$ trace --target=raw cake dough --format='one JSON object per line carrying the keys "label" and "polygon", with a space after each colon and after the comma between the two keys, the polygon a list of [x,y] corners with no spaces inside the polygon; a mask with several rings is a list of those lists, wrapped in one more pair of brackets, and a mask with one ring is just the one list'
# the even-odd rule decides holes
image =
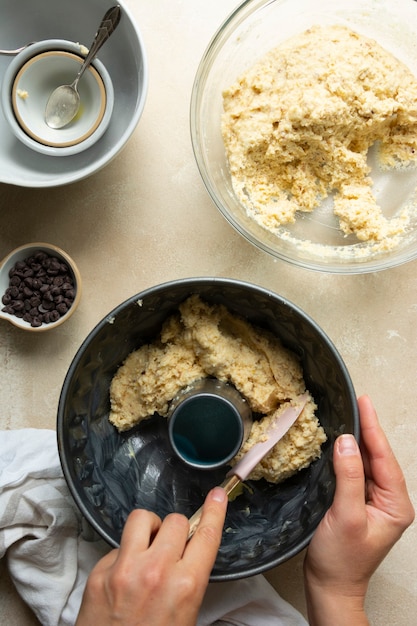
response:
{"label": "raw cake dough", "polygon": [[[166,417],[172,399],[178,392],[196,380],[209,376],[234,385],[247,400],[253,412],[264,415],[260,421],[254,420],[250,435],[240,454],[263,438],[265,430],[272,419],[305,392],[302,368],[295,354],[284,348],[279,340],[265,330],[255,328],[243,319],[231,314],[221,305],[209,305],[196,296],[192,296],[180,305],[178,314],[171,317],[164,324],[159,338],[154,343],[143,346],[130,354],[114,376],[110,389],[111,409],[109,419],[122,432],[157,413]],[[316,406],[311,397],[296,423],[250,475],[252,479],[266,478],[269,482],[279,482],[320,457],[322,444],[327,438],[314,413]]]}
{"label": "raw cake dough", "polygon": [[379,145],[379,159],[381,167],[388,168],[407,165],[417,160],[417,80],[408,68],[373,40],[360,35],[343,26],[314,26],[300,35],[293,37],[271,51],[223,93],[222,133],[235,192],[249,214],[264,227],[272,231],[281,225],[294,222],[296,211],[311,212],[325,197],[334,192],[334,212],[338,216],[341,230],[347,235],[353,233],[362,241],[380,241],[404,232],[408,219],[406,211],[389,220],[385,218],[374,196],[367,159],[368,149],[377,141]]}

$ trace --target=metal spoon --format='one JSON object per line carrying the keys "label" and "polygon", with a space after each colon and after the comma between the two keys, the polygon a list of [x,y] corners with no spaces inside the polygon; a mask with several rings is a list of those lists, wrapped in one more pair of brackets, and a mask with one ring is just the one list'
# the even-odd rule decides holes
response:
{"label": "metal spoon", "polygon": [[7,55],[12,56],[16,55],[28,47],[36,42],[33,41],[26,44],[25,45],[15,49],[0,49],[0,54],[3,55]]}
{"label": "metal spoon", "polygon": [[120,20],[121,14],[121,9],[118,4],[109,9],[104,15],[90,48],[89,52],[73,82],[69,85],[61,85],[53,91],[48,100],[45,111],[45,120],[47,125],[54,129],[59,129],[64,127],[72,121],[78,112],[80,105],[80,97],[77,89],[78,83],[84,72],[94,59],[99,50],[115,30]]}

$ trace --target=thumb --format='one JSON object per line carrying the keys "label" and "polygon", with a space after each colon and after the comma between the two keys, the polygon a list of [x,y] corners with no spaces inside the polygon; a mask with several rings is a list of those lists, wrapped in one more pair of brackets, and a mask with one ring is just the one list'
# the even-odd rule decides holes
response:
{"label": "thumb", "polygon": [[334,469],[336,476],[336,488],[332,508],[336,518],[340,520],[345,519],[353,522],[361,520],[365,514],[365,477],[362,459],[359,447],[353,435],[346,434],[338,437],[335,443],[333,457]]}

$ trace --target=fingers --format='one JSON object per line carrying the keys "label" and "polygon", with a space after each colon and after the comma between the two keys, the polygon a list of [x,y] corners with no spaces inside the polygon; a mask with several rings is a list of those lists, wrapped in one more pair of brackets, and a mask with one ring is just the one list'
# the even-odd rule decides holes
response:
{"label": "fingers", "polygon": [[[142,583],[144,573],[151,571],[152,567],[160,568],[167,571],[181,559],[183,554],[188,532],[188,521],[186,517],[178,514],[169,514],[162,523],[160,519],[154,512],[138,509],[130,513],[125,525],[118,553],[114,565],[117,569],[119,577],[123,576],[123,572],[134,572],[136,577],[142,577]],[[127,574],[125,588],[132,576]]]}
{"label": "fingers", "polygon": [[395,486],[396,482],[402,477],[402,471],[394,455],[390,445],[379,423],[377,415],[369,396],[361,396],[358,400],[358,404],[360,415],[361,434],[363,450],[366,461],[367,471],[375,482],[380,483],[387,487],[389,485]]}
{"label": "fingers", "polygon": [[187,545],[189,526],[188,520],[185,516],[174,513],[167,516],[162,523],[157,515],[149,511],[139,509],[132,512],[126,522],[117,556],[117,560],[121,561],[133,554],[148,550],[159,558],[163,558],[172,563],[180,561],[187,547],[187,557],[191,566],[195,566],[205,575],[209,576],[215,560],[221,539],[227,505],[227,496],[223,488],[216,487],[208,495],[205,502],[202,517],[196,533],[197,537]]}
{"label": "fingers", "polygon": [[385,434],[380,426],[376,412],[368,396],[363,396],[358,399],[360,415],[363,455],[365,460],[366,472],[369,483],[368,490],[370,503],[399,521],[401,525],[408,525],[414,517],[414,513],[408,493],[403,473]]}
{"label": "fingers", "polygon": [[[118,553],[116,558],[120,560],[129,555],[149,550],[160,555],[172,562],[180,560],[186,547],[189,528],[189,523],[185,516],[174,513],[167,516],[162,523],[157,515],[149,511],[138,509],[130,514],[125,525]],[[205,502],[202,517],[196,533],[198,537],[193,543],[187,557],[202,570],[206,569],[210,573],[215,560],[220,543],[227,505],[227,495],[222,488],[216,487],[208,495]]]}
{"label": "fingers", "polygon": [[[336,478],[336,487],[332,509],[336,519],[349,521],[349,525],[366,524],[365,497],[365,478],[363,465],[359,447],[353,435],[347,434],[339,436],[335,443],[333,459]],[[347,508],[346,503],[349,504]]]}
{"label": "fingers", "polygon": [[159,558],[164,558],[167,562],[174,563],[178,561],[182,558],[186,544],[189,527],[188,519],[183,515],[172,513],[165,518],[149,550],[155,555],[157,553]]}
{"label": "fingers", "polygon": [[[131,512],[127,519],[123,532],[119,549],[112,550],[99,561],[93,569],[88,578],[79,615],[77,621],[77,626],[82,624],[88,625],[100,621],[104,624],[116,623],[110,620],[113,609],[117,615],[121,612],[121,607],[130,607],[137,600],[139,583],[141,572],[141,559],[146,555],[150,543],[161,525],[161,521],[157,515],[151,512],[137,509]],[[126,619],[124,623],[133,623]]]}
{"label": "fingers", "polygon": [[123,553],[125,550],[129,552],[134,551],[141,552],[147,550],[155,535],[161,527],[161,520],[157,515],[150,511],[138,509],[131,512],[127,519],[123,532],[120,545],[120,553]]}
{"label": "fingers", "polygon": [[216,487],[210,491],[206,498],[200,523],[194,535],[188,544],[186,549],[184,558],[188,561],[190,567],[196,568],[200,571],[202,576],[208,579],[214,564],[217,554],[220,545],[228,501],[226,493],[221,487]]}

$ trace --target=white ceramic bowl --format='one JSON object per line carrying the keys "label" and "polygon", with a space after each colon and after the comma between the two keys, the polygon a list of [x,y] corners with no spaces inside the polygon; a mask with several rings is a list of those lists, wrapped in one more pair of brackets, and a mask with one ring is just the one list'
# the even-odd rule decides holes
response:
{"label": "white ceramic bowl", "polygon": [[114,102],[114,92],[111,79],[105,67],[99,60],[95,60],[79,81],[78,89],[80,96],[80,111],[72,122],[63,128],[57,129],[50,128],[45,122],[45,110],[48,99],[53,90],[60,85],[72,83],[83,61],[82,49],[79,44],[62,40],[47,40],[31,45],[13,59],[5,73],[2,85],[1,102],[4,115],[16,137],[32,150],[53,156],[68,156],[87,149],[100,139],[108,127],[111,119]]}
{"label": "white ceramic bowl", "polygon": [[210,42],[202,58],[196,74],[191,101],[191,136],[197,164],[206,187],[216,206],[232,226],[251,243],[273,256],[298,266],[319,271],[344,274],[372,272],[389,268],[417,258],[417,168],[383,170],[370,158],[371,172],[377,202],[388,219],[398,215],[405,206],[411,206],[410,222],[398,245],[390,250],[379,249],[371,244],[359,242],[354,235],[346,236],[340,229],[329,198],[311,213],[300,213],[294,224],[282,226],[274,232],[267,230],[251,217],[234,192],[221,133],[221,117],[223,110],[222,93],[270,50],[291,37],[301,33],[314,25],[344,25],[361,34],[372,38],[402,61],[417,75],[417,3],[412,0],[330,0],[248,0],[240,5],[222,24]]}
{"label": "white ceramic bowl", "polygon": [[[3,319],[24,330],[35,332],[41,332],[55,328],[69,319],[75,311],[79,303],[81,296],[81,278],[80,273],[73,259],[64,251],[57,246],[45,243],[39,243],[35,242],[18,247],[9,253],[0,263],[0,319]],[[34,326],[27,320],[3,310],[6,304],[2,300],[7,291],[10,286],[11,275],[11,270],[16,267],[17,263],[22,262],[33,257],[39,252],[44,253],[50,258],[57,259],[59,263],[65,264],[68,272],[63,273],[61,267],[57,275],[52,271],[49,273],[52,279],[57,276],[61,277],[69,275],[73,283],[75,294],[71,299],[72,303],[66,312],[61,314],[59,318],[55,321],[51,321],[47,323],[43,322],[39,325]],[[39,290],[30,284],[32,295],[36,296]],[[25,300],[31,297],[28,291],[25,295]],[[23,272],[20,272],[20,279],[24,281]],[[46,285],[46,280],[42,278],[41,283]],[[55,293],[54,298],[58,295],[64,295],[61,289],[61,294]]]}
{"label": "white ceramic bowl", "polygon": [[[107,130],[99,140],[87,150],[61,159],[35,152],[16,138],[0,109],[0,182],[19,186],[45,188],[63,185],[84,179],[100,170],[119,154],[133,134],[141,117],[145,103],[148,85],[148,62],[141,33],[124,1],[120,0],[122,15],[116,30],[100,50],[97,57],[109,73],[115,93],[113,113]],[[89,47],[102,17],[110,5],[107,0],[42,0],[19,0],[19,8],[17,12],[15,0],[2,0],[1,7],[0,34],[1,48],[14,49],[32,41],[41,41],[54,38],[75,42]],[[0,55],[0,82],[14,57]]]}

